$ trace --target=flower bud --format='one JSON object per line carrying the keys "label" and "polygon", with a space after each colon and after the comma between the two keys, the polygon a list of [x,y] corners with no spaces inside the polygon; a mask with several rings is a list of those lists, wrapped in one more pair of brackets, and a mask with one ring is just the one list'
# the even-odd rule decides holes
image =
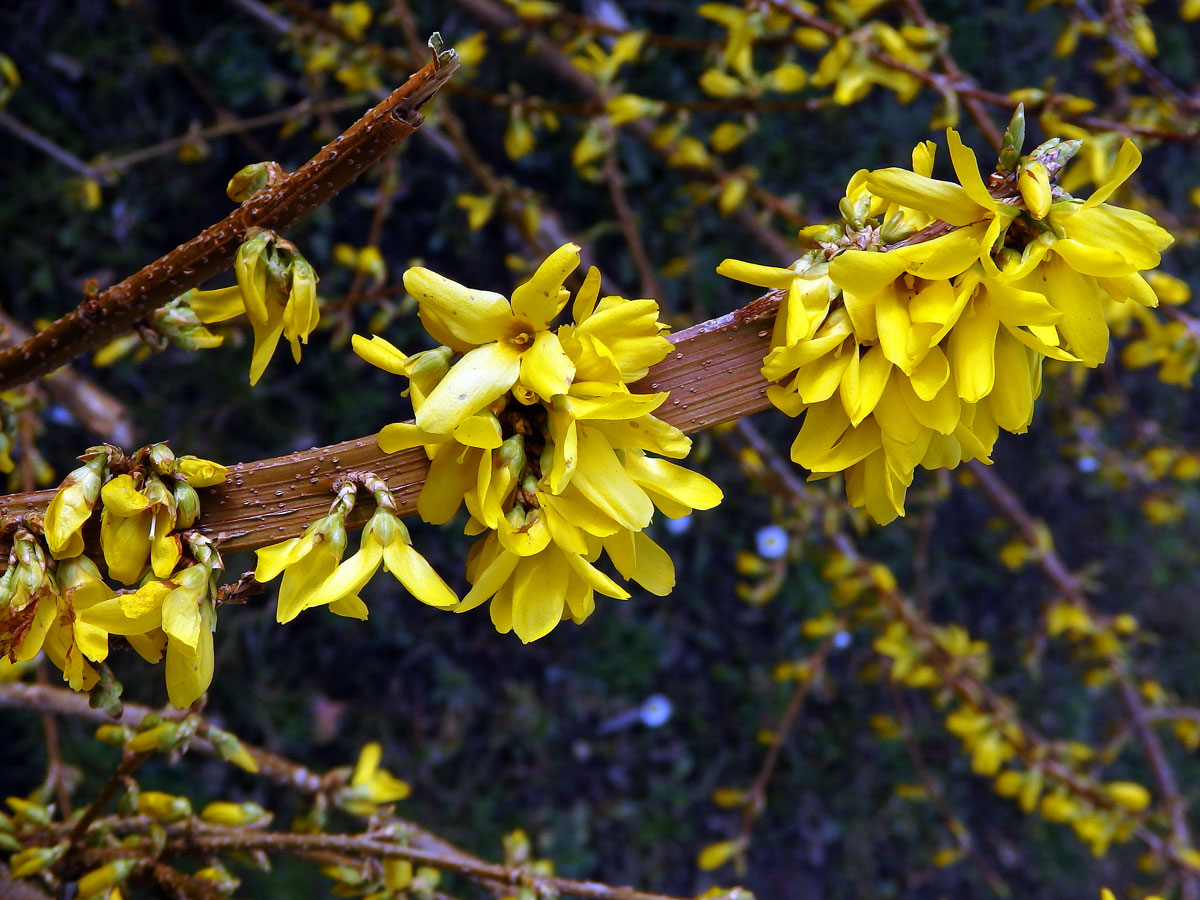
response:
{"label": "flower bud", "polygon": [[1018,188],[1029,212],[1036,219],[1043,219],[1048,212],[1053,199],[1048,171],[1043,163],[1036,161],[1032,161],[1022,167],[1018,179]]}
{"label": "flower bud", "polygon": [[175,528],[181,530],[190,528],[194,523],[200,512],[199,498],[194,488],[185,481],[175,479],[172,489],[172,496],[176,505]]}
{"label": "flower bud", "polygon": [[37,802],[17,797],[7,797],[6,802],[17,816],[18,820],[40,826],[48,826],[52,817],[47,807]]}
{"label": "flower bud", "polygon": [[177,458],[177,476],[181,476],[194,488],[208,487],[224,483],[228,476],[229,469],[217,463],[191,455],[185,455]]}
{"label": "flower bud", "polygon": [[145,791],[140,793],[137,804],[137,811],[142,814],[161,822],[168,823],[179,821],[192,815],[192,805],[188,798],[157,791]]}
{"label": "flower bud", "polygon": [[155,471],[162,475],[170,474],[175,470],[176,457],[167,445],[162,443],[156,443],[149,448],[148,459]]}
{"label": "flower bud", "polygon": [[77,884],[78,896],[83,900],[100,894],[123,882],[137,866],[140,861],[131,858],[113,859],[99,868],[91,871],[78,880]]}
{"label": "flower bud", "polygon": [[270,813],[254,802],[238,803],[223,801],[217,801],[208,804],[200,814],[201,819],[210,824],[232,827],[237,827],[261,823],[270,818]]}
{"label": "flower bud", "polygon": [[235,202],[242,203],[266,187],[270,180],[272,163],[260,162],[245,166],[236,173],[229,181],[226,188],[226,195]]}
{"label": "flower bud", "polygon": [[500,464],[507,467],[514,480],[520,477],[526,463],[526,459],[524,443],[524,436],[520,434],[515,434],[504,440],[498,451],[498,457]]}
{"label": "flower bud", "polygon": [[220,758],[237,766],[247,772],[254,773],[258,772],[258,765],[254,758],[245,748],[235,735],[209,724],[204,735],[213,746]]}
{"label": "flower bud", "polygon": [[62,841],[52,847],[30,847],[13,855],[9,861],[10,871],[10,876],[14,879],[26,877],[42,871],[55,863],[64,856],[69,848],[68,841]]}
{"label": "flower bud", "polygon": [[103,724],[97,728],[94,737],[101,742],[114,746],[122,746],[132,739],[134,733],[128,726],[108,724]]}

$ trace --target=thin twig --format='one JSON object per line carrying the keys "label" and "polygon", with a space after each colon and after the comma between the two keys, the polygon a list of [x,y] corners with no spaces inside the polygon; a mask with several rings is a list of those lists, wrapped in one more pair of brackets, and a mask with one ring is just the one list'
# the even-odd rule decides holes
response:
{"label": "thin twig", "polygon": [[358,857],[407,859],[412,862],[453,871],[477,880],[511,886],[530,885],[536,896],[545,896],[551,891],[592,900],[682,900],[677,897],[595,882],[535,873],[521,867],[512,867],[456,856],[451,856],[374,838],[368,835],[357,836],[320,834],[268,833],[221,829],[202,829],[168,843],[167,852],[185,853],[190,850],[215,851],[261,850],[287,853],[326,850]]}
{"label": "thin twig", "polygon": [[616,158],[615,149],[610,149],[604,160],[602,171],[616,215],[641,283],[641,296],[649,298],[662,298],[663,293],[648,255],[637,224],[636,218],[625,191],[623,177]]}
{"label": "thin twig", "polygon": [[363,171],[415,131],[423,121],[417,110],[437,92],[459,65],[452,50],[444,60],[430,62],[322,150],[299,170],[256,193],[226,218],[96,297],[89,297],[75,310],[17,347],[0,352],[0,389],[12,387],[45,373],[124,332],[156,308],[229,267],[248,230],[257,227],[283,232],[329,201]]}

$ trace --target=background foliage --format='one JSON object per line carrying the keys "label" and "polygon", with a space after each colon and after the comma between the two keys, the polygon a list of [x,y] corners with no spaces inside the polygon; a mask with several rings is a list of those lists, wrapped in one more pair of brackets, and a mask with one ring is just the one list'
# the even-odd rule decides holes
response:
{"label": "background foliage", "polygon": [[[821,530],[859,535],[866,556],[889,565],[927,622],[959,623],[992,648],[989,683],[1046,737],[1094,747],[1105,778],[1139,781],[1163,798],[1144,756],[1133,750],[1111,665],[1127,668],[1150,706],[1180,710],[1158,726],[1185,803],[1200,780],[1194,757],[1196,712],[1196,473],[1185,464],[1200,442],[1190,390],[1119,365],[1121,343],[1097,371],[1051,373],[1030,434],[1001,437],[995,468],[1051,531],[1058,556],[1081,573],[1099,617],[1137,616],[1115,662],[1087,638],[1048,634],[1047,610],[1061,592],[1022,557],[1012,526],[956,475],[917,476],[907,518],[875,532],[838,509],[822,518],[793,508],[742,431],[697,437],[705,471],[726,488],[726,502],[678,534],[655,534],[675,559],[680,579],[672,597],[606,601],[583,627],[562,627],[530,647],[496,634],[484,615],[448,616],[373,585],[368,624],[313,614],[279,628],[269,599],[223,611],[208,716],[242,737],[319,768],[351,762],[364,742],[382,740],[388,767],[414,784],[402,813],[477,853],[496,856],[503,834],[521,826],[562,874],[694,894],[722,877],[769,897],[1093,896],[1100,884],[1178,891],[1177,870],[1134,840],[1097,859],[1070,832],[999,797],[943,723],[945,703],[888,680],[868,614],[850,623],[814,682],[769,783],[742,871],[704,872],[695,863],[702,847],[737,835],[743,812],[713,803],[715,789],[750,785],[796,684],[777,670],[822,646],[815,619],[839,606]],[[14,5],[0,12],[0,50],[17,62],[22,80],[5,113],[87,166],[87,174],[0,130],[0,305],[26,326],[75,308],[83,282],[113,283],[228,212],[224,182],[245,163],[274,158],[291,171],[413,66],[407,38],[437,30],[459,48],[485,29],[488,52],[440,98],[419,135],[290,235],[319,271],[326,317],[299,367],[277,358],[255,391],[245,383],[250,344],[235,326],[222,349],[129,356],[79,370],[122,400],[144,443],[169,438],[176,450],[232,463],[367,434],[399,418],[395,382],[349,353],[348,335],[376,329],[407,349],[420,339],[398,276],[416,260],[465,283],[504,291],[561,238],[579,240],[625,296],[656,296],[676,326],[717,316],[753,299],[752,290],[711,274],[726,256],[787,264],[797,225],[835,218],[845,182],[856,169],[905,164],[944,101],[926,86],[907,104],[883,88],[846,107],[818,88],[721,103],[698,87],[703,71],[720,67],[727,30],[684,5],[647,0],[550,11],[517,28],[487,28],[476,3],[375,6],[369,27],[290,1],[257,18],[249,1],[215,5],[81,2]],[[1147,140],[1133,203],[1147,206],[1179,239],[1164,268],[1195,284],[1195,102],[1168,108],[1115,62],[1109,35],[1142,14],[1157,36],[1156,70],[1185,90],[1196,83],[1195,27],[1173,2],[1107,4],[1104,22],[1064,57],[1052,52],[1062,32],[1087,19],[1087,4],[929,2],[928,15],[946,26],[947,50],[980,86],[1001,93],[1032,87],[1095,100],[1097,117],[1188,134],[1186,139]],[[570,163],[587,124],[604,122],[603,109],[526,48],[530,35],[578,58],[588,36],[612,50],[596,19],[650,31],[642,52],[615,76],[624,91],[657,99],[701,142],[723,121],[753,126],[744,144],[720,155],[723,174],[674,165],[645,138],[647,119],[613,132],[613,180]],[[0,789],[23,796],[44,778],[46,745],[32,715],[3,712]],[[41,401],[38,483],[55,483],[95,436],[51,401]],[[195,768],[194,799],[245,795],[287,817],[294,800],[224,766]],[[103,779],[117,756],[90,740],[91,726],[63,721],[60,753],[89,779]],[[438,568],[452,572],[468,544],[453,531],[414,526],[414,541]],[[159,681],[129,652],[112,666],[137,701],[166,702]],[[911,19],[913,4],[825,4],[829,21]],[[767,32],[754,57],[762,72],[788,56],[813,71],[820,56]],[[604,725],[659,693],[675,711],[662,727]],[[329,889],[297,864],[271,876],[271,892],[318,897]],[[781,562],[756,558],[755,533],[772,522],[789,529],[791,549]],[[378,246],[385,273],[355,272],[336,245]],[[795,425],[767,412],[753,420],[782,455]],[[722,212],[714,200],[735,172],[752,181],[746,200]],[[528,120],[555,115],[557,131],[538,125],[528,154],[511,154]],[[304,101],[317,111],[250,129],[243,124]],[[148,768],[142,786],[179,790],[178,768]],[[498,209],[480,228],[468,224],[467,209],[490,196]],[[979,129],[964,115],[964,138],[990,159]],[[626,237],[632,224],[651,266],[639,266]],[[838,489],[819,483],[811,494],[834,511]],[[614,181],[632,210],[632,222],[614,210]],[[251,874],[243,895],[265,895],[267,881]],[[231,573],[253,567],[249,558],[226,558]]]}

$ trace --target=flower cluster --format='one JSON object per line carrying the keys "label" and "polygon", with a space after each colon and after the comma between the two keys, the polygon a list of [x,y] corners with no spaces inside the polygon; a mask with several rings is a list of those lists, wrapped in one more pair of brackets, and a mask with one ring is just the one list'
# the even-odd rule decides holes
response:
{"label": "flower cluster", "polygon": [[[381,567],[395,576],[412,595],[432,606],[446,608],[456,605],[459,599],[411,544],[409,533],[397,513],[396,503],[383,480],[370,473],[342,478],[336,486],[337,496],[328,514],[309,525],[302,535],[257,550],[256,580],[265,584],[283,572],[276,617],[281,624],[292,620],[305,609],[326,605],[335,614],[366,620],[368,610],[358,594]],[[358,481],[373,494],[376,510],[362,531],[360,550],[346,561],[342,559],[347,544],[346,517],[354,507]]]}
{"label": "flower cluster", "polygon": [[[164,659],[169,699],[179,707],[187,707],[206,690],[213,672],[214,600],[221,558],[208,540],[190,529],[200,512],[196,488],[224,482],[226,468],[194,456],[177,457],[161,443],[128,457],[109,445],[93,447],[81,457],[85,464],[67,475],[48,505],[44,520],[24,522],[15,526],[7,567],[0,579],[0,653],[20,662],[44,651],[74,689],[91,689],[100,677],[93,664],[107,659],[110,635],[121,635],[150,663]],[[84,527],[97,517],[105,575],[85,550]],[[110,580],[130,587],[115,591]]]}
{"label": "flower cluster", "polygon": [[301,346],[320,321],[316,290],[317,276],[312,267],[292,244],[270,231],[259,230],[247,239],[238,250],[235,262],[237,284],[228,288],[191,292],[186,296],[187,304],[200,322],[207,324],[224,321],[244,312],[253,329],[254,345],[249,375],[250,385],[256,384],[273,355],[281,335],[288,340],[295,363],[300,361]]}
{"label": "flower cluster", "polygon": [[774,384],[767,393],[777,408],[805,419],[792,448],[792,459],[818,477],[845,471],[848,498],[883,524],[903,514],[905,495],[916,467],[953,468],[966,459],[987,461],[1000,429],[1022,433],[1031,422],[1044,357],[1095,366],[1106,357],[1109,337],[1104,311],[1110,302],[1157,305],[1157,296],[1139,272],[1155,267],[1172,237],[1147,215],[1104,202],[1140,163],[1140,153],[1130,141],[1123,144],[1110,175],[1086,201],[1069,196],[1054,181],[1080,144],[1050,139],[1027,156],[1018,156],[1025,128],[1020,110],[1009,127],[997,171],[985,184],[974,155],[953,130],[947,131],[951,160],[960,184],[933,179],[934,144],[926,141],[914,150],[912,171],[896,168],[854,174],[841,205],[842,223],[805,229],[801,234],[818,245],[787,269],[726,260],[717,271],[741,281],[785,292],[762,374]]}
{"label": "flower cluster", "polygon": [[691,440],[652,415],[668,394],[634,394],[628,387],[671,350],[654,300],[599,295],[600,275],[591,268],[573,302],[574,324],[549,327],[571,298],[563,283],[579,265],[579,247],[568,243],[552,253],[510,297],[465,287],[420,266],[406,271],[404,285],[418,302],[421,322],[442,347],[408,356],[379,336],[353,339],[356,352],[373,365],[408,378],[416,422],[388,424],[379,434],[379,445],[386,453],[423,446],[432,464],[418,501],[418,512],[428,523],[446,523],[464,504],[469,515],[466,533],[482,535],[469,552],[466,573],[472,588],[454,608],[463,612],[491,600],[491,618],[500,632],[514,631],[526,643],[546,635],[565,617],[579,623],[593,611],[595,593],[625,599],[630,594],[595,564],[604,552],[620,576],[662,596],[674,586],[674,566],[665,552],[644,533],[656,508],[671,518],[719,504],[722,492],[706,478],[656,456],[685,457]]}

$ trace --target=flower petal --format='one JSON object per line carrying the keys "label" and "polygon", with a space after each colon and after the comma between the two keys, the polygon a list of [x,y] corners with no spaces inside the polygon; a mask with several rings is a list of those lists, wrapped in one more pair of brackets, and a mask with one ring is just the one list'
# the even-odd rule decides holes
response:
{"label": "flower petal", "polygon": [[512,312],[507,298],[494,292],[470,289],[424,267],[411,267],[404,273],[403,282],[407,291],[418,301],[420,318],[426,329],[438,342],[461,350],[494,342],[512,321]]}
{"label": "flower petal", "polygon": [[505,394],[517,381],[521,371],[521,355],[519,350],[506,342],[486,344],[468,352],[453,366],[416,413],[416,423],[423,430],[435,433],[448,433],[468,417]]}
{"label": "flower petal", "polygon": [[580,246],[573,243],[567,243],[557,249],[539,265],[529,280],[513,290],[511,302],[512,312],[518,316],[524,316],[544,327],[558,314],[565,302],[566,297],[560,297],[565,279],[578,267],[580,260]]}

